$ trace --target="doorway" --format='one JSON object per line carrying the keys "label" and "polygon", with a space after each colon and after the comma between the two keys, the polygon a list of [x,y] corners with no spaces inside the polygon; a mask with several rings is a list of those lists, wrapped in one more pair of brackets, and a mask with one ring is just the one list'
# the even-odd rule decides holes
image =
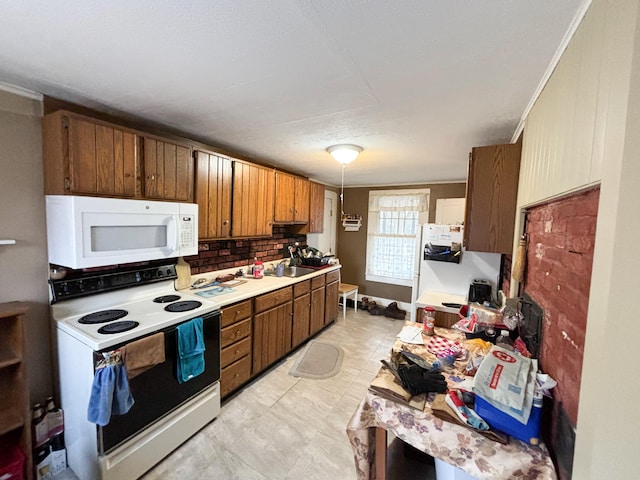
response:
{"label": "doorway", "polygon": [[311,233],[307,235],[307,243],[324,253],[330,253],[335,255],[336,249],[336,216],[337,196],[336,192],[325,190],[324,203],[323,232],[321,233]]}

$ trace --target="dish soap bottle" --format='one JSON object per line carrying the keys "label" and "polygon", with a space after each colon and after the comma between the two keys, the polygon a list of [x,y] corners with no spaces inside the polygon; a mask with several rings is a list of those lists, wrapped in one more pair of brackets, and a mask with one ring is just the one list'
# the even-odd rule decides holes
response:
{"label": "dish soap bottle", "polygon": [[496,340],[496,345],[505,349],[513,351],[514,349],[514,341],[510,338],[508,330],[501,330],[500,334]]}

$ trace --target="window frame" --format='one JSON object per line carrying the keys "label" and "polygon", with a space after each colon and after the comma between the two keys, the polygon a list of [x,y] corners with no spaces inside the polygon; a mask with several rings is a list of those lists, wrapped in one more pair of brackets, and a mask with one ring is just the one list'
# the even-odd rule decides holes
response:
{"label": "window frame", "polygon": [[[416,270],[419,264],[416,259],[418,254],[418,244],[420,241],[420,226],[424,223],[428,223],[428,218],[430,198],[430,188],[417,188],[404,189],[400,188],[391,190],[369,190],[369,197],[365,260],[365,279],[369,281],[400,286],[413,287],[415,282],[415,278],[418,273]],[[371,252],[370,245],[371,240],[374,235],[379,235],[378,229],[379,223],[380,210],[372,210],[372,197],[408,196],[409,195],[426,195],[425,209],[421,210],[418,206],[418,215],[415,232],[414,239],[413,251],[411,259],[412,271],[409,278],[402,278],[386,276],[370,273],[370,266],[371,262],[370,257]]]}

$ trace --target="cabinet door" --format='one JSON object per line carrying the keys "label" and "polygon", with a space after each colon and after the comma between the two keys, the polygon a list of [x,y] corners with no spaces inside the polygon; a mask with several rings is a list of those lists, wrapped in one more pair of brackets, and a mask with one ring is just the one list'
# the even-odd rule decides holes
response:
{"label": "cabinet door", "polygon": [[196,151],[196,176],[195,191],[196,199],[199,209],[199,238],[204,239],[229,238],[231,231],[231,206],[232,184],[232,164],[230,159],[201,151]]}
{"label": "cabinet door", "polygon": [[324,197],[325,189],[324,185],[313,182],[310,182],[309,207],[309,233],[323,233],[324,229],[323,223],[324,215]]}
{"label": "cabinet door", "polygon": [[275,181],[274,170],[240,161],[233,161],[233,184],[232,237],[271,236],[272,229],[274,209]]}
{"label": "cabinet door", "polygon": [[306,179],[299,177],[295,177],[295,191],[294,214],[294,223],[306,224],[309,220],[309,208],[310,182]]}
{"label": "cabinet door", "polygon": [[324,323],[325,325],[337,319],[338,309],[339,285],[339,281],[335,281],[326,285],[326,297],[325,314]]}
{"label": "cabinet door", "polygon": [[65,181],[68,185],[67,192],[73,194],[85,194],[130,197],[135,196],[137,171],[136,166],[136,135],[132,133],[109,126],[91,122],[85,119],[68,116],[63,119],[68,129],[68,163],[69,175]]}
{"label": "cabinet door", "polygon": [[288,353],[291,349],[292,315],[292,303],[291,301],[284,304],[254,316],[254,330],[253,337],[254,341],[253,356],[253,372],[254,374],[263,370]]}
{"label": "cabinet door", "polygon": [[295,348],[309,338],[310,330],[310,303],[311,295],[308,293],[294,299],[293,308],[292,340],[292,347]]}
{"label": "cabinet door", "polygon": [[144,170],[144,197],[163,200],[189,202],[193,202],[194,167],[190,147],[150,138],[144,136],[143,140]]}
{"label": "cabinet door", "polygon": [[275,172],[275,190],[277,193],[275,200],[275,206],[274,221],[284,223],[293,223],[295,216],[295,194],[296,178],[292,175],[277,171]]}
{"label": "cabinet door", "polygon": [[465,247],[470,251],[501,253],[512,253],[521,150],[521,143],[472,148],[470,159],[467,186],[465,221]]}
{"label": "cabinet door", "polygon": [[325,313],[325,287],[323,286],[320,288],[312,290],[311,295],[310,320],[310,335],[313,335],[322,329],[324,325]]}

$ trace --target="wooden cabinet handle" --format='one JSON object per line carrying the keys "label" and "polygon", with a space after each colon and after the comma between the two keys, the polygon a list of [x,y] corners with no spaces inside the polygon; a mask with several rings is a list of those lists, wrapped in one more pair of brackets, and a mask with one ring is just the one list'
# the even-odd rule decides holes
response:
{"label": "wooden cabinet handle", "polygon": [[229,221],[228,220],[224,220],[223,223],[223,225],[228,225],[229,223]]}
{"label": "wooden cabinet handle", "polygon": [[237,330],[235,335],[238,336],[242,333],[241,332],[240,330]]}
{"label": "wooden cabinet handle", "polygon": [[146,177],[151,180],[155,180],[155,175],[151,175],[149,176]]}

